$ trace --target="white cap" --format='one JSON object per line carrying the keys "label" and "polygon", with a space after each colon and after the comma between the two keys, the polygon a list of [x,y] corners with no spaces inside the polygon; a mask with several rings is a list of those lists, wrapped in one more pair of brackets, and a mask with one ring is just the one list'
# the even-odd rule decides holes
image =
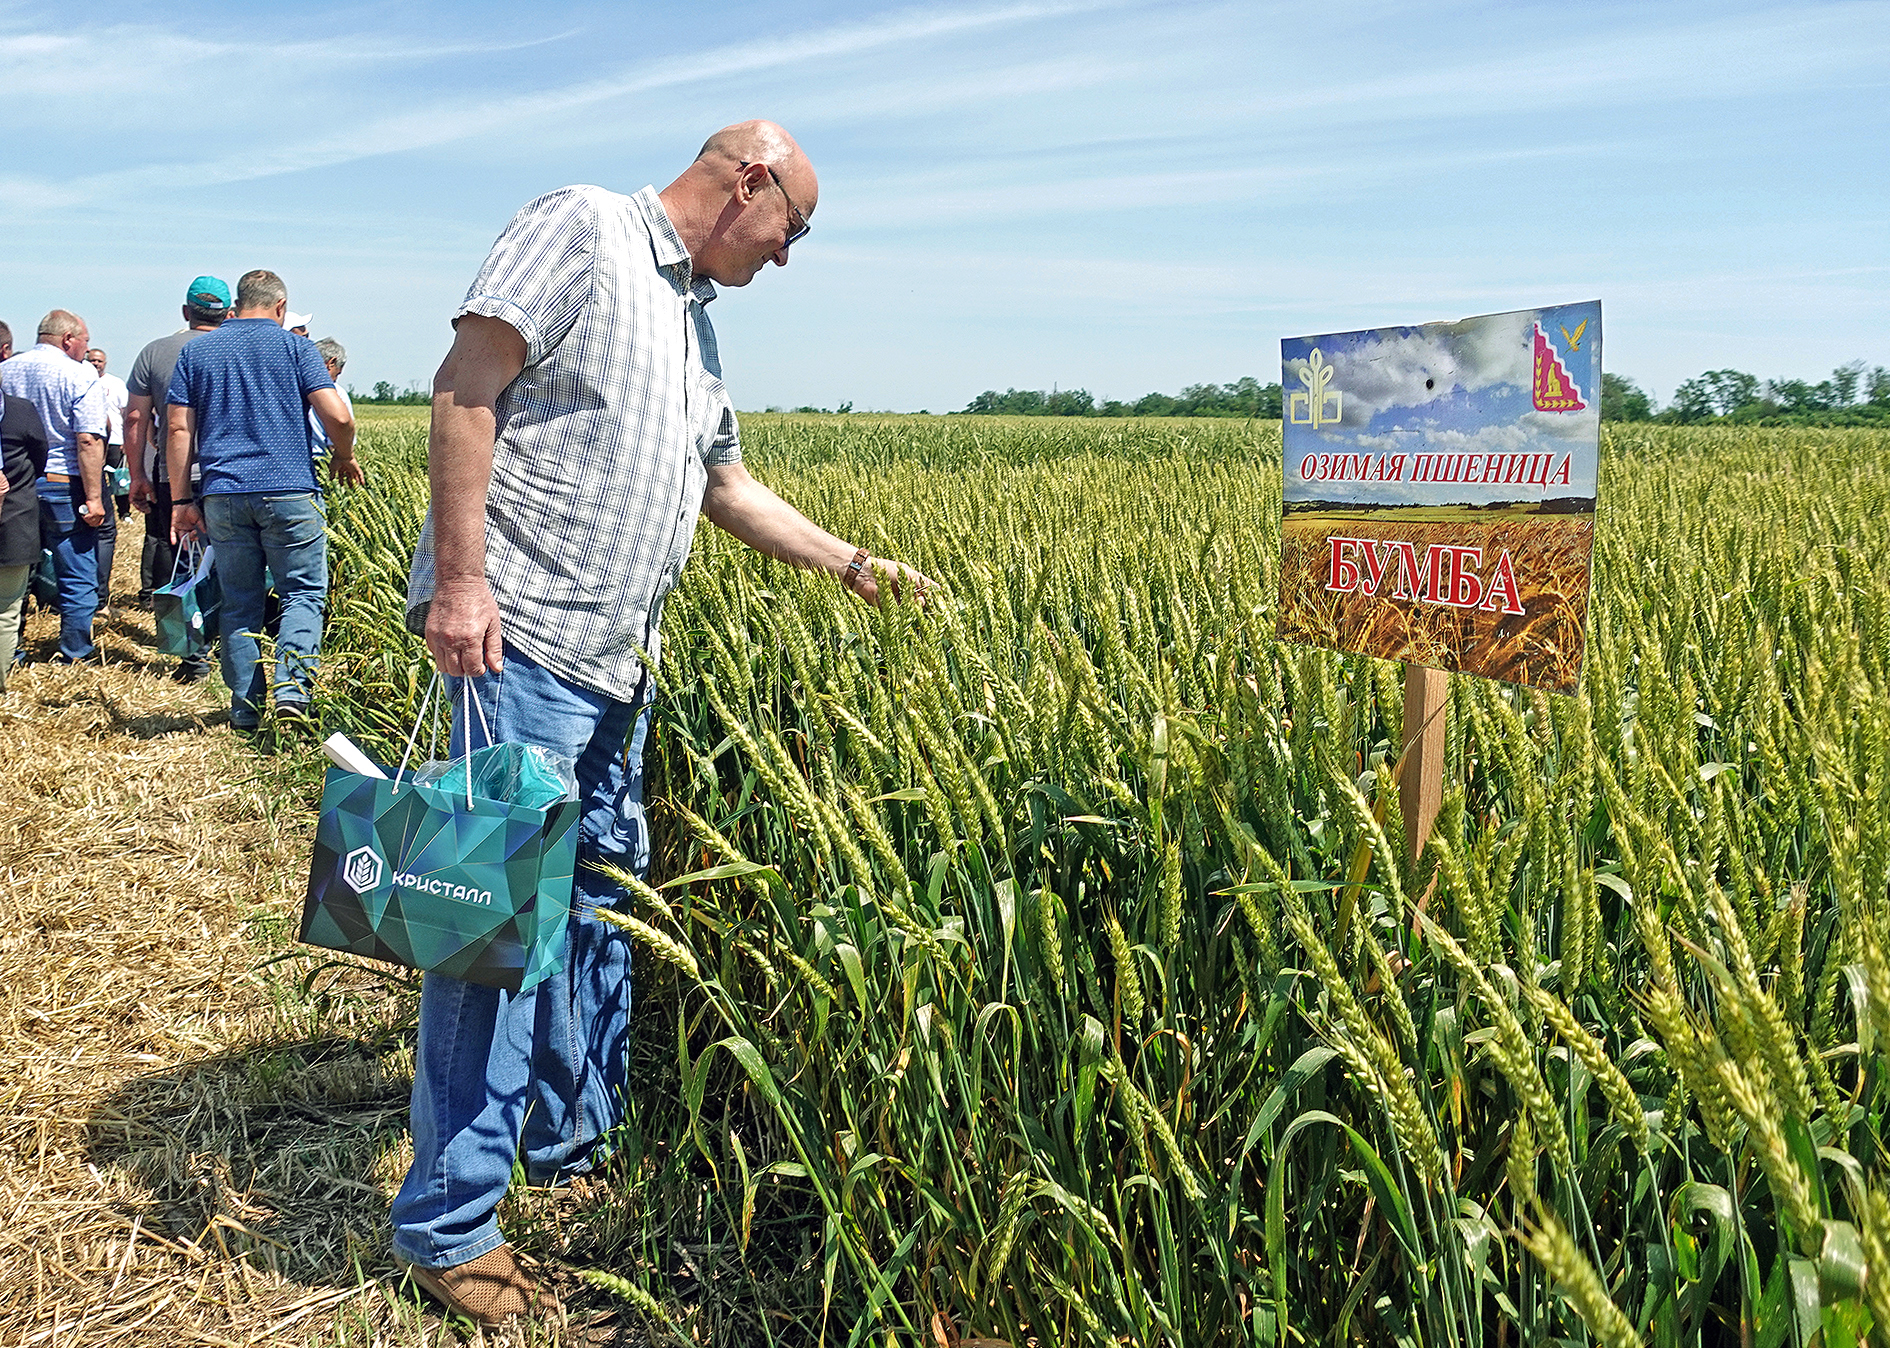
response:
{"label": "white cap", "polygon": [[283,323],[284,329],[293,329],[298,327],[307,328],[312,322],[312,314],[299,314],[292,312],[285,312]]}

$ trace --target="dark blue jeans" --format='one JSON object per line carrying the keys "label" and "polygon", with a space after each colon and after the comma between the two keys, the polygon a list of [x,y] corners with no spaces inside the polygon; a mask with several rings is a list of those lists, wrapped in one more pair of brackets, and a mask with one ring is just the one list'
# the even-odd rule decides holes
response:
{"label": "dark blue jeans", "polygon": [[72,661],[87,659],[98,652],[91,633],[98,602],[97,530],[79,517],[85,500],[83,483],[55,483],[42,478],[37,484],[42,547],[52,550],[57,584],[57,605],[61,621],[58,651],[61,660]]}
{"label": "dark blue jeans", "polygon": [[[477,679],[472,686],[494,741],[537,744],[575,761],[582,820],[565,970],[515,995],[432,972],[424,975],[411,1109],[414,1161],[392,1206],[395,1252],[410,1263],[442,1268],[456,1266],[505,1243],[494,1216],[522,1150],[528,1180],[546,1184],[589,1169],[598,1137],[624,1118],[632,946],[627,933],[588,914],[593,907],[614,904],[623,894],[587,864],[605,858],[640,876],[648,873],[649,835],[642,800],[642,755],[648,724],[648,697],[623,703],[569,682],[506,646],[504,673]],[[447,680],[456,710],[452,752],[460,753],[466,732],[459,680]]]}
{"label": "dark blue jeans", "polygon": [[264,628],[267,591],[265,568],[272,574],[283,605],[274,680],[278,704],[301,705],[308,701],[319,651],[327,586],[325,522],[318,493],[219,493],[203,497],[206,529],[215,550],[215,568],[222,590],[219,649],[222,672],[231,692],[231,721],[238,728],[256,728],[265,703],[270,671],[260,663],[257,635]]}

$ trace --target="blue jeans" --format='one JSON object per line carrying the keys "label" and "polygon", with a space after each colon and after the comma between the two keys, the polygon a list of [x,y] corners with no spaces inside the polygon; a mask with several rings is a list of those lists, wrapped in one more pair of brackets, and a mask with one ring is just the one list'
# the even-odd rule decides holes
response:
{"label": "blue jeans", "polygon": [[[414,1161],[392,1205],[394,1251],[407,1262],[438,1268],[457,1266],[505,1243],[494,1218],[521,1150],[529,1182],[548,1183],[588,1170],[600,1136],[624,1118],[632,946],[628,934],[586,913],[619,901],[622,891],[586,865],[603,857],[640,876],[648,873],[649,835],[642,799],[642,754],[648,726],[648,695],[624,703],[572,684],[507,646],[503,674],[486,674],[472,684],[495,741],[537,744],[575,761],[579,799],[584,803],[565,970],[515,995],[432,972],[423,977],[411,1112]],[[446,681],[454,702],[453,752],[464,743],[462,680]],[[484,742],[474,714],[474,747]]]}
{"label": "blue jeans", "polygon": [[84,660],[98,652],[92,638],[93,621],[98,604],[97,530],[79,517],[85,500],[82,482],[58,483],[42,479],[37,483],[42,546],[52,550],[57,584],[57,606],[60,616],[59,657],[65,661]]}
{"label": "blue jeans", "polygon": [[269,670],[260,664],[257,634],[264,628],[267,587],[265,568],[272,574],[283,605],[274,680],[279,705],[305,705],[310,694],[319,648],[327,589],[326,534],[319,493],[219,493],[203,497],[206,529],[215,550],[215,570],[222,589],[220,665],[231,694],[231,724],[248,730],[257,726],[266,697]]}

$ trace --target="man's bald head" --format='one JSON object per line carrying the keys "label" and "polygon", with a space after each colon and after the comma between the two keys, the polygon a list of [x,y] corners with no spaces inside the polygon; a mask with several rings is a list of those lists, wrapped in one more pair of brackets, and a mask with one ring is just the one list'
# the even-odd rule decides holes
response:
{"label": "man's bald head", "polygon": [[66,337],[72,336],[88,331],[84,320],[75,314],[60,308],[47,313],[40,321],[36,335],[43,341],[56,344]]}
{"label": "man's bald head", "polygon": [[790,164],[796,161],[805,164],[806,157],[791,135],[777,123],[764,120],[752,120],[724,127],[706,140],[697,156],[697,160],[720,159],[730,163],[757,162],[769,164],[785,175]]}
{"label": "man's bald head", "polygon": [[68,311],[56,309],[46,314],[40,321],[36,335],[41,343],[57,346],[72,360],[81,362],[90,344],[88,327],[81,317]]}
{"label": "man's bald head", "polygon": [[728,126],[709,137],[688,169],[659,195],[699,274],[726,285],[744,286],[769,259],[783,266],[788,259],[788,238],[803,231],[817,204],[820,185],[810,161],[793,137],[776,122],[757,119]]}

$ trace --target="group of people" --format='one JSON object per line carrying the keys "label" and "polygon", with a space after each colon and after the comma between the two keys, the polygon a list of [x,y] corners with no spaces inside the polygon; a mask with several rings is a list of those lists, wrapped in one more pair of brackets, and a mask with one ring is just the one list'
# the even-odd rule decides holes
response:
{"label": "group of people", "polygon": [[[393,1252],[408,1278],[453,1310],[485,1324],[556,1310],[554,1299],[515,1258],[496,1217],[517,1165],[531,1184],[559,1185],[596,1167],[625,1111],[632,953],[627,933],[595,915],[625,898],[595,862],[645,874],[650,860],[641,771],[662,611],[685,563],[699,515],[767,555],[831,575],[863,601],[924,597],[926,577],[823,530],[748,473],[707,310],[721,286],[742,287],[809,233],[820,185],[804,151],[778,124],[752,120],[717,131],[670,186],[625,195],[585,185],[554,190],[524,205],[496,241],[453,318],[453,342],[435,377],[428,453],[431,500],[411,570],[406,618],[452,686],[454,754],[467,750],[473,699],[484,737],[540,746],[574,763],[583,818],[564,968],[517,995],[431,971],[423,978],[411,1110],[413,1162],[392,1204]],[[236,726],[255,725],[265,701],[253,630],[261,623],[265,565],[282,597],[276,714],[306,698],[327,579],[315,454],[325,437],[334,476],[360,483],[351,411],[333,383],[342,359],[284,328],[287,293],[272,272],[249,272],[231,294],[210,276],[189,286],[182,330],[147,347],[128,382],[124,438],[130,497],[165,547],[207,534],[224,592],[222,662]],[[43,532],[59,573],[62,660],[91,655],[108,422],[83,320],[58,311],[43,320],[36,348],[0,365],[9,428],[23,400],[43,423],[28,475],[16,474],[9,430],[7,523],[21,487],[39,489],[31,557]],[[20,585],[13,551],[0,550],[0,624]]]}
{"label": "group of people", "polygon": [[[6,469],[0,488],[0,692],[11,669],[24,660],[25,601],[37,572],[50,563],[50,604],[60,615],[56,662],[77,663],[97,658],[94,622],[109,602],[119,520],[135,510],[145,515],[140,597],[172,581],[198,541],[209,543],[222,595],[219,656],[237,729],[258,728],[272,688],[279,718],[306,717],[327,591],[326,536],[318,468],[324,456],[335,479],[360,484],[351,404],[335,382],[347,359],[340,342],[308,338],[309,316],[289,313],[286,287],[274,272],[259,270],[241,276],[234,294],[223,280],[206,274],[189,283],[182,308],[184,327],[143,347],[124,382],[107,373],[108,354],[92,346],[85,319],[57,308],[41,319],[33,348],[14,353],[11,329],[0,322],[0,439]],[[258,658],[272,593],[279,607],[274,670]],[[208,654],[185,655],[173,677],[193,683],[208,676]]]}

